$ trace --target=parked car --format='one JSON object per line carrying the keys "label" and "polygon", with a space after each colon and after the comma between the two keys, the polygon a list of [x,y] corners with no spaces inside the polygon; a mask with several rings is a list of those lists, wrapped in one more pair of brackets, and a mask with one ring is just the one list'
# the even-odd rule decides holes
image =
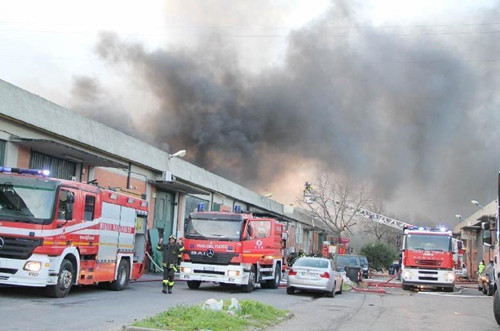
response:
{"label": "parked car", "polygon": [[288,272],[287,285],[287,294],[294,294],[295,290],[299,290],[325,293],[329,297],[334,297],[336,293],[342,294],[343,279],[339,272],[337,272],[334,268],[331,260],[325,258],[311,257],[302,257],[297,259]]}
{"label": "parked car", "polygon": [[351,281],[356,282],[362,282],[362,269],[360,257],[357,255],[338,255],[336,261],[337,272],[342,270],[345,271],[346,275]]}
{"label": "parked car", "polygon": [[467,278],[468,276],[468,270],[465,264],[462,264],[462,267],[459,269],[455,269],[455,273],[456,277],[463,278]]}
{"label": "parked car", "polygon": [[496,289],[495,288],[494,273],[494,269],[493,265],[488,265],[478,277],[478,290],[482,291],[484,295],[493,296],[494,294]]}
{"label": "parked car", "polygon": [[367,258],[364,256],[360,255],[359,257],[360,259],[362,270],[362,276],[365,278],[369,278],[369,264]]}

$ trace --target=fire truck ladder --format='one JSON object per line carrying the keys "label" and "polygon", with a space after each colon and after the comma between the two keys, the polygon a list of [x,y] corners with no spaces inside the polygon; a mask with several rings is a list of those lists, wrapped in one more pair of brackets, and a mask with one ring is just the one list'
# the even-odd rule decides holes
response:
{"label": "fire truck ladder", "polygon": [[392,218],[379,214],[360,208],[355,208],[346,204],[346,209],[353,211],[355,215],[360,216],[365,218],[379,223],[388,226],[395,228],[402,231],[405,227],[411,227],[414,225]]}

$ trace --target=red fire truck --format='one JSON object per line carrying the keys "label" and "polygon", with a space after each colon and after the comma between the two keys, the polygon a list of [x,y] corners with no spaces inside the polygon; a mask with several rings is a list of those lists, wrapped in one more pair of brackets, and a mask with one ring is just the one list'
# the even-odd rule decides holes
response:
{"label": "red fire truck", "polygon": [[259,217],[255,215],[235,212],[209,212],[199,211],[191,213],[185,224],[185,249],[181,263],[180,278],[187,280],[188,288],[195,289],[200,287],[201,282],[213,282],[223,284],[241,285],[242,289],[247,292],[253,291],[255,283],[260,283],[261,288],[278,288],[284,265],[284,250],[285,234],[284,225],[273,218],[267,217]]}
{"label": "red fire truck", "polygon": [[453,292],[454,288],[455,278],[454,268],[452,237],[452,232],[443,229],[416,227],[405,227],[403,231],[402,263],[401,270],[402,283],[403,289],[408,290],[412,288],[441,288],[445,291]]}
{"label": "red fire truck", "polygon": [[111,190],[103,189],[93,185],[72,181],[49,178],[49,173],[41,170],[0,167],[0,284],[24,286],[45,287],[50,297],[65,297],[73,285],[91,285],[101,283],[113,290],[120,290],[127,286],[130,279],[137,279],[143,274],[145,261],[147,205],[146,201]]}

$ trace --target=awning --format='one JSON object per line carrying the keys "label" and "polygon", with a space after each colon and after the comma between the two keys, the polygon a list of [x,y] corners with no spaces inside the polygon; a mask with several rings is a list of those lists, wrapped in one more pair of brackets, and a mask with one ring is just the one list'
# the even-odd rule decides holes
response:
{"label": "awning", "polygon": [[53,140],[47,139],[38,139],[28,138],[13,137],[9,141],[32,149],[39,152],[65,160],[78,163],[84,163],[93,166],[120,168],[128,168],[128,165],[117,162],[91,153],[84,150],[75,148]]}
{"label": "awning", "polygon": [[153,180],[149,180],[148,183],[155,186],[160,190],[177,191],[183,192],[189,194],[210,195],[210,193],[200,188],[182,182],[178,180],[173,181]]}

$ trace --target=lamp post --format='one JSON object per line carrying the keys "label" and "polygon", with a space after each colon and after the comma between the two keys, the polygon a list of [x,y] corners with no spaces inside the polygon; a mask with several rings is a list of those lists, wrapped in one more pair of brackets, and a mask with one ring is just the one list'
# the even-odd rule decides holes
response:
{"label": "lamp post", "polygon": [[458,219],[460,220],[458,221],[463,221],[463,219],[462,215],[458,214],[457,214],[454,216]]}
{"label": "lamp post", "polygon": [[181,150],[177,151],[177,152],[173,154],[169,154],[169,159],[176,158],[181,158],[185,156],[186,154],[186,150]]}
{"label": "lamp post", "polygon": [[481,208],[482,210],[483,208],[483,206],[476,200],[471,200],[471,202],[472,204],[477,206]]}

